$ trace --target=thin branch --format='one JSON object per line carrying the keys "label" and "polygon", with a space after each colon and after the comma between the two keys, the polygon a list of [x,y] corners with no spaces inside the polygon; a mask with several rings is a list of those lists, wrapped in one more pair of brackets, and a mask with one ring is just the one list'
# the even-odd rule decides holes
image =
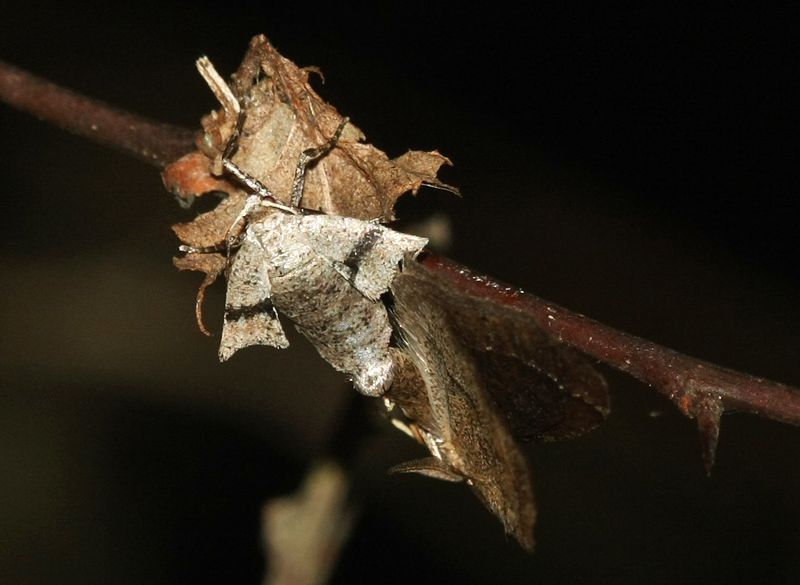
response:
{"label": "thin branch", "polygon": [[69,90],[4,62],[0,60],[0,100],[12,106],[78,135],[122,151],[162,168],[195,149],[193,131],[171,125],[151,121],[140,116],[117,109],[101,101],[92,99]]}

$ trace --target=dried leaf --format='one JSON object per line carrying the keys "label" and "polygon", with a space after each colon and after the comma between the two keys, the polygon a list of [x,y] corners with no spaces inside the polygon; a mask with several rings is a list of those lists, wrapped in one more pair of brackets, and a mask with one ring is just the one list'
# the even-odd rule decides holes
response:
{"label": "dried leaf", "polygon": [[[308,82],[309,70],[300,68],[280,55],[262,35],[251,41],[250,49],[234,79],[233,92],[243,105],[247,118],[233,160],[236,165],[265,184],[281,203],[288,204],[298,160],[303,151],[321,145],[332,136],[342,121],[342,116],[316,93]],[[303,208],[360,219],[377,219],[383,222],[394,219],[392,210],[398,197],[408,191],[416,192],[422,183],[426,183],[456,191],[437,180],[436,173],[442,164],[450,164],[450,160],[436,152],[411,152],[393,160],[372,145],[361,143],[365,136],[354,124],[347,124],[334,150],[308,170],[302,204]],[[210,143],[220,154],[230,136],[238,113],[229,108],[206,117],[202,122]]]}
{"label": "dried leaf", "polygon": [[220,203],[214,210],[200,215],[192,222],[172,225],[172,229],[183,243],[193,248],[206,248],[215,246],[224,242],[229,229],[240,214],[247,198],[243,192],[235,191]]}
{"label": "dried leaf", "polygon": [[[233,161],[240,168],[266,185],[280,202],[288,204],[298,161],[302,152],[321,145],[333,135],[343,118],[334,107],[324,102],[308,83],[309,69],[302,69],[280,55],[262,35],[252,40],[247,53],[229,88],[206,59],[199,67],[224,107],[203,118],[204,138],[199,141],[202,151],[187,155],[166,169],[162,176],[168,189],[187,201],[208,191],[225,191],[229,196],[213,210],[197,217],[194,221],[172,227],[184,245],[197,249],[218,246],[224,242],[232,225],[243,209],[247,194],[242,189],[221,177],[221,154],[230,138],[237,120],[241,103],[247,117]],[[394,218],[392,210],[399,196],[408,191],[415,193],[423,183],[458,192],[435,178],[438,169],[450,160],[436,152],[409,152],[393,160],[373,146],[359,142],[365,136],[354,124],[347,124],[335,149],[307,170],[302,202],[304,208],[358,219],[388,221]],[[179,267],[204,272],[213,280],[226,267],[216,262],[209,263],[187,259]]]}

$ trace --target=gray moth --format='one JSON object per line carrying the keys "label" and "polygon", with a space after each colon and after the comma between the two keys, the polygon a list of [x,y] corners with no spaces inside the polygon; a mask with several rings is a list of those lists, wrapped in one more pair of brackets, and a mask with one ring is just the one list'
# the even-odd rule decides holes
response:
{"label": "gray moth", "polygon": [[223,329],[219,357],[223,362],[241,348],[260,344],[285,349],[289,344],[280,321],[279,313],[288,318],[334,368],[351,376],[358,392],[370,396],[380,396],[390,385],[394,375],[394,361],[389,346],[392,330],[386,308],[380,297],[388,290],[405,256],[415,257],[427,243],[427,239],[397,232],[374,222],[339,216],[312,213],[276,206],[257,193],[249,197],[243,213],[245,225],[229,272]]}
{"label": "gray moth", "polygon": [[238,119],[222,156],[222,167],[252,190],[241,213],[228,230],[226,242],[229,251],[236,251],[230,259],[223,329],[219,353],[220,360],[225,361],[241,348],[257,344],[285,348],[289,345],[278,314],[287,317],[334,368],[351,376],[357,391],[369,396],[381,396],[391,384],[396,370],[389,346],[392,330],[386,307],[380,297],[387,291],[405,257],[414,258],[427,244],[427,239],[400,233],[372,221],[312,212],[301,208],[307,164],[328,154],[338,141],[349,119],[344,118],[332,138],[324,144],[301,152],[288,205],[281,204],[263,183],[234,164],[232,160],[246,115],[236,96],[206,58],[198,60],[198,68],[224,107],[226,119]]}

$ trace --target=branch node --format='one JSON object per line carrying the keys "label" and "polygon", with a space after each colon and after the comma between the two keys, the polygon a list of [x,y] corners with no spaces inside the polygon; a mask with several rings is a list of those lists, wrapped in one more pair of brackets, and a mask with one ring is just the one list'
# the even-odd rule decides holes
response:
{"label": "branch node", "polygon": [[693,404],[693,414],[697,421],[701,442],[702,453],[706,472],[709,477],[714,466],[716,450],[718,444],[721,416],[724,410],[720,396],[714,396],[707,394],[703,394],[696,399]]}

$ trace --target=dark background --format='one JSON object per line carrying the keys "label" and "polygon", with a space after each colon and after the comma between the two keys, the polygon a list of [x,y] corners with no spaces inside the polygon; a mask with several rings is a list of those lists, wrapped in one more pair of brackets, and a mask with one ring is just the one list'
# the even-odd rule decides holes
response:
{"label": "dark background", "polygon": [[[558,8],[521,11],[492,4],[481,11],[401,4],[352,10],[339,3],[140,2],[127,7],[30,1],[0,6],[0,57],[60,83],[153,118],[191,127],[216,104],[193,65],[205,53],[225,76],[236,68],[252,35],[264,32],[285,56],[326,73],[317,90],[391,155],[437,148],[456,163],[442,178],[462,188],[463,200],[429,190],[400,209],[408,220],[442,209],[452,218],[454,259],[612,325],[715,363],[800,385],[800,283],[797,214],[797,13],[756,6],[715,12],[648,5],[630,8],[560,3]],[[170,265],[178,244],[168,225],[191,218],[164,190],[153,168],[0,107],[0,172],[3,197],[0,279],[0,581],[20,583],[258,583],[263,569],[258,544],[258,510],[264,501],[294,489],[311,459],[323,452],[354,395],[302,339],[286,351],[252,348],[222,366],[216,360],[217,341],[197,332],[193,309],[199,275],[179,273]],[[385,477],[385,468],[423,453],[406,438],[368,422],[375,435],[358,450],[356,483],[363,495],[361,517],[334,577],[334,583],[795,582],[800,571],[800,429],[746,415],[725,416],[714,475],[706,480],[693,424],[650,389],[607,369],[615,410],[603,428],[579,440],[530,448],[540,512],[535,555],[525,555],[465,487],[414,477]],[[218,332],[222,286],[210,294],[206,325]]]}

